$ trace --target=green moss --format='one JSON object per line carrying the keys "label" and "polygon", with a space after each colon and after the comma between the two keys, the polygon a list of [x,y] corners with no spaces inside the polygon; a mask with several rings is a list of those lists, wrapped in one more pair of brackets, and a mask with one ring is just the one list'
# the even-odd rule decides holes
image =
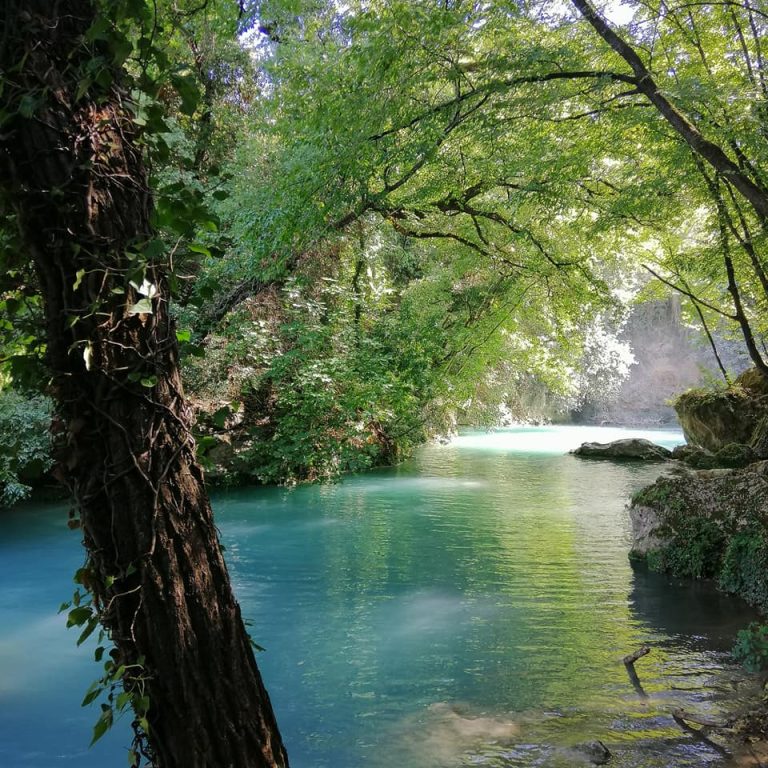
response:
{"label": "green moss", "polygon": [[680,484],[673,479],[662,477],[653,484],[635,493],[631,498],[631,504],[638,506],[646,506],[661,510],[669,514],[682,513],[686,508],[686,503],[681,491]]}
{"label": "green moss", "polygon": [[645,561],[647,564],[649,569],[656,572],[664,572],[666,569],[666,565],[664,555],[666,548],[663,549],[649,550],[645,556]]}
{"label": "green moss", "polygon": [[675,528],[673,539],[668,545],[648,553],[648,563],[651,570],[666,571],[678,576],[696,578],[712,578],[718,574],[722,562],[725,545],[725,536],[721,527],[714,520],[692,517],[687,517],[680,521]]}
{"label": "green moss", "polygon": [[717,466],[729,468],[738,468],[746,466],[757,459],[752,449],[749,445],[737,443],[729,443],[718,451],[714,456],[714,460]]}
{"label": "green moss", "polygon": [[673,407],[678,411],[693,412],[702,408],[708,408],[715,404],[727,403],[734,406],[750,402],[751,395],[743,386],[734,383],[729,388],[717,388],[713,389],[693,388],[688,390],[679,396],[673,403]]}
{"label": "green moss", "polygon": [[722,567],[718,576],[718,584],[725,591],[740,595],[749,602],[764,610],[768,609],[768,543],[765,530],[753,526],[735,534],[727,544],[722,561]]}

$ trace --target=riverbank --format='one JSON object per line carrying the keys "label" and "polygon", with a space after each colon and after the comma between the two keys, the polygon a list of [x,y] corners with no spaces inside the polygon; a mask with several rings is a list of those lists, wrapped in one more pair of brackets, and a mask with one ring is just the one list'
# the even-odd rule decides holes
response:
{"label": "riverbank", "polygon": [[[692,470],[680,467],[675,474],[662,477],[633,496],[630,506],[633,540],[632,558],[646,562],[651,569],[678,577],[708,580],[724,593],[741,598],[757,608],[763,616],[768,608],[768,461],[759,461],[740,469]],[[768,755],[768,700],[762,686],[750,699],[744,711],[732,725],[729,737],[735,756],[733,765],[761,766]],[[768,660],[768,631],[762,619],[740,630],[734,649],[735,657],[755,672],[764,669]]]}

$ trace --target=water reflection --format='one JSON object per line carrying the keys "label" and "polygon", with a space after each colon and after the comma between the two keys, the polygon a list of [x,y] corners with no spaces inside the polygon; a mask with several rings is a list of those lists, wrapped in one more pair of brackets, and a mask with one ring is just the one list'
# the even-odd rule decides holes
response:
{"label": "water reflection", "polygon": [[698,651],[728,652],[732,646],[735,634],[747,622],[758,618],[757,612],[742,601],[716,590],[711,582],[693,582],[649,571],[643,563],[635,564],[629,602],[633,616],[639,621],[656,631],[665,635],[673,643]]}
{"label": "water reflection", "polygon": [[[574,436],[550,429],[487,436],[475,435],[448,447],[426,447],[411,464],[350,479],[334,486],[231,491],[217,496],[215,505],[236,589],[256,641],[268,650],[258,658],[275,705],[294,768],[448,768],[459,766],[572,766],[587,758],[581,744],[600,738],[614,754],[611,765],[637,767],[722,765],[722,755],[680,731],[669,715],[676,705],[715,714],[730,702],[739,674],[724,655],[735,629],[746,621],[742,606],[700,587],[669,587],[663,577],[632,571],[628,563],[629,525],[623,502],[635,489],[653,480],[664,467],[587,462],[557,452]],[[109,742],[109,761],[100,753],[79,754],[89,729],[72,730],[72,712],[89,724],[95,716],[77,706],[95,671],[83,653],[73,662],[75,638],[49,625],[58,603],[70,593],[68,582],[79,556],[76,538],[66,534],[63,511],[43,510],[27,519],[21,510],[12,514],[0,547],[0,575],[8,588],[0,600],[0,681],[13,681],[12,695],[0,697],[0,763],[6,768],[48,767],[68,758],[81,766],[119,765],[124,760],[120,742]],[[620,659],[646,642],[654,649],[636,665],[647,699],[637,695]],[[38,655],[44,675],[35,676],[20,663],[22,647]],[[26,687],[29,693],[20,707],[18,691]]]}

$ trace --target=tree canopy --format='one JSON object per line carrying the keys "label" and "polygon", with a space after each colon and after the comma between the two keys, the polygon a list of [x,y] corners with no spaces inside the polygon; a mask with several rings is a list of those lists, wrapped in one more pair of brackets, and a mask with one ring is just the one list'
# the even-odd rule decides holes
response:
{"label": "tree canopy", "polygon": [[[641,0],[595,7],[587,0],[489,3],[481,0],[321,0],[80,2],[65,24],[55,2],[10,3],[2,33],[0,297],[0,396],[8,425],[32,402],[37,419],[49,407],[32,392],[45,392],[57,400],[57,440],[66,450],[55,471],[76,491],[90,559],[81,580],[95,595],[85,622],[101,620],[124,656],[116,669],[168,662],[151,640],[152,615],[141,639],[126,639],[136,613],[162,595],[154,546],[157,514],[169,521],[164,546],[172,550],[188,507],[198,525],[214,597],[227,605],[225,631],[244,637],[213,530],[197,460],[212,467],[225,456],[229,479],[286,482],[332,478],[342,471],[396,461],[431,433],[450,430],[460,416],[488,422],[532,385],[567,407],[612,390],[628,368],[629,353],[619,334],[634,302],[673,291],[715,347],[722,336],[738,335],[758,371],[768,376],[766,347],[768,162],[768,12],[754,0],[665,3]],[[138,734],[158,734],[154,754],[165,756],[169,692],[159,688],[157,710],[148,709],[138,675],[123,680],[137,707]],[[6,498],[22,496],[25,467],[3,460],[0,476]],[[183,558],[178,570],[162,571],[180,595],[192,572]],[[109,542],[115,520],[125,529],[130,557]],[[249,653],[238,654],[258,694],[250,703],[264,701]],[[135,590],[124,611],[110,614],[117,588]],[[265,759],[270,766],[285,759],[277,736]],[[181,393],[180,369],[197,414],[194,424]],[[31,444],[26,453],[43,467],[49,449]],[[267,703],[264,734],[275,733]]]}

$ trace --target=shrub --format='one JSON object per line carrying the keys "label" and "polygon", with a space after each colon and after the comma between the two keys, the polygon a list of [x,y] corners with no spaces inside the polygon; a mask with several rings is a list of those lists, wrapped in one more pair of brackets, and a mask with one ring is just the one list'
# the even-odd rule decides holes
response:
{"label": "shrub", "polygon": [[51,401],[42,395],[27,397],[11,390],[0,391],[0,506],[10,506],[29,495],[32,483],[42,478],[52,465],[50,425],[51,421]]}
{"label": "shrub", "polygon": [[732,650],[732,654],[736,660],[744,665],[749,671],[758,672],[768,668],[768,626],[752,622],[747,629],[740,630],[737,634],[737,640]]}
{"label": "shrub", "polygon": [[670,543],[650,554],[648,560],[650,569],[660,571],[668,571],[677,576],[697,578],[711,578],[718,573],[722,559],[725,545],[725,536],[719,525],[712,520],[699,518],[684,518],[676,522],[674,538]]}

